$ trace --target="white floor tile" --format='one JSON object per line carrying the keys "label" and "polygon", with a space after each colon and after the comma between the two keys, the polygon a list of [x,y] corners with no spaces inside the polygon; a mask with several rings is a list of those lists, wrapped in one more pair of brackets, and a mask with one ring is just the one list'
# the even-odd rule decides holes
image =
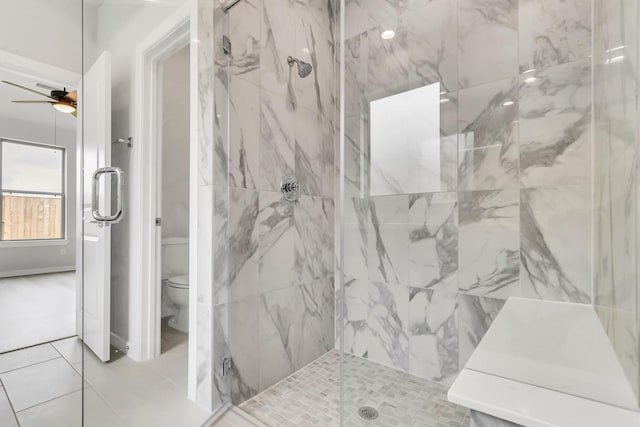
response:
{"label": "white floor tile", "polygon": [[60,354],[49,344],[44,344],[20,350],[14,351],[0,355],[0,373],[6,372],[60,357]]}
{"label": "white floor tile", "polygon": [[82,342],[77,336],[57,341],[51,343],[60,354],[66,359],[68,363],[73,364],[81,362],[83,357],[82,348]]}
{"label": "white floor tile", "polygon": [[3,387],[0,387],[0,426],[5,427],[19,427],[17,422],[10,404]]}
{"label": "white floor tile", "polygon": [[75,334],[75,272],[70,272],[7,278],[0,279],[0,338],[0,353],[30,346],[70,336]]}
{"label": "white floor tile", "polygon": [[81,389],[82,385],[81,377],[62,357],[1,374],[0,377],[15,411],[17,412],[44,402]]}
{"label": "white floor tile", "polygon": [[[17,414],[21,427],[82,427],[82,391],[77,391],[72,393],[30,408],[20,412]],[[123,427],[124,424],[115,414],[97,395],[91,388],[85,388],[85,400],[84,427]]]}

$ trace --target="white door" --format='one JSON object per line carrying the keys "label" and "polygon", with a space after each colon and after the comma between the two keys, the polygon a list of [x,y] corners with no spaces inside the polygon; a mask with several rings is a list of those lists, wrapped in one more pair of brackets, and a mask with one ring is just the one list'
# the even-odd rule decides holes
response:
{"label": "white door", "polygon": [[80,297],[77,309],[77,333],[91,350],[103,361],[108,361],[110,357],[110,265],[111,228],[109,223],[96,220],[94,210],[105,213],[111,212],[111,187],[108,173],[98,177],[97,196],[98,206],[92,205],[94,194],[94,175],[97,170],[111,166],[111,60],[109,52],[104,52],[84,76],[78,91],[78,159],[82,159],[83,163],[78,169],[82,171],[81,190],[82,197],[77,198],[81,203],[82,214],[79,223],[79,235],[77,253],[82,255],[78,262],[77,275],[77,293]]}

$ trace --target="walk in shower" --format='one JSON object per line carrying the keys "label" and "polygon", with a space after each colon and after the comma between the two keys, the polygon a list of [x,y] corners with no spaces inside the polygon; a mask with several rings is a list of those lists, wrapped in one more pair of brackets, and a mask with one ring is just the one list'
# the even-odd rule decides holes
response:
{"label": "walk in shower", "polygon": [[[78,230],[77,338],[0,356],[0,409],[7,400],[13,425],[156,426],[262,425],[275,426],[484,426],[493,423],[572,425],[572,404],[564,405],[569,422],[550,421],[533,399],[514,400],[520,392],[500,393],[495,379],[559,396],[556,402],[579,400],[632,418],[639,416],[640,346],[638,265],[639,41],[640,6],[633,0],[165,0],[24,0],[43,17],[50,7],[70,18],[64,32],[39,34],[37,47],[5,37],[0,40],[0,69],[11,58],[25,76],[55,75],[62,68],[77,78],[77,135],[77,222],[64,228]],[[164,221],[158,164],[163,132],[188,126],[191,133],[180,138],[185,167],[172,169],[189,187],[188,206],[164,206],[178,220],[184,245],[180,289],[181,332],[168,327],[177,323],[162,317],[162,272],[154,254],[161,253]],[[189,64],[188,82],[173,82],[161,63],[177,53]],[[43,47],[50,38],[56,50],[71,52],[64,61]],[[161,87],[169,88],[179,102],[162,102]],[[584,343],[598,343],[598,351],[570,352]],[[37,387],[33,375],[57,386]],[[120,207],[124,213],[114,221],[106,219]]]}

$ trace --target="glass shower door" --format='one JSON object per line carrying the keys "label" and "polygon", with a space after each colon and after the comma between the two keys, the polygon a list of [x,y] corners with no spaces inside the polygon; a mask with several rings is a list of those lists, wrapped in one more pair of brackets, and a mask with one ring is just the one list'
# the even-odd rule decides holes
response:
{"label": "glass shower door", "polygon": [[181,0],[157,2],[132,0],[99,2],[83,0],[83,79],[79,90],[78,119],[81,129],[78,150],[81,170],[79,190],[83,222],[79,226],[79,262],[82,273],[81,328],[78,334],[85,341],[77,365],[83,376],[83,426],[201,426],[225,403],[217,394],[213,378],[213,334],[211,290],[212,262],[204,254],[213,241],[203,210],[213,205],[210,188],[202,185],[198,161],[207,155],[199,152],[200,118],[207,116],[201,109],[203,96],[214,92],[198,91],[209,74],[197,72],[204,58],[211,58],[213,44],[199,38],[212,26],[214,2]]}

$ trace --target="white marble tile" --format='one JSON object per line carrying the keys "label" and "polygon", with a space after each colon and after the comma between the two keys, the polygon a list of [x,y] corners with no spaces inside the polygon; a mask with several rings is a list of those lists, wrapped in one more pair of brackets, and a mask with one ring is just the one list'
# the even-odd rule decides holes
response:
{"label": "white marble tile", "polygon": [[409,272],[409,224],[373,224],[367,228],[368,242],[368,260],[369,276],[370,280],[384,283],[407,284]]}
{"label": "white marble tile", "polygon": [[295,113],[295,174],[299,181],[301,193],[312,196],[333,197],[334,159],[334,154],[333,150],[334,140],[333,126],[331,121],[316,113],[303,107],[299,107]]}
{"label": "white marble tile", "polygon": [[258,221],[259,209],[259,192],[252,190],[230,189],[229,228],[229,250],[230,254],[229,263],[229,278],[230,286],[229,297],[231,301],[236,301],[251,295],[257,295],[259,291],[259,225]]}
{"label": "white marble tile", "polygon": [[294,221],[296,236],[294,247],[295,270],[298,283],[304,283],[332,276],[334,271],[334,241],[333,237],[334,225],[334,205],[332,199],[325,199],[317,197],[301,196],[293,208],[294,214]]}
{"label": "white marble tile", "polygon": [[[213,25],[214,9],[214,3],[206,0],[197,0],[198,11],[197,32],[197,64],[198,110],[193,113],[197,115],[198,159],[198,186],[214,185],[215,162],[214,119],[216,113],[225,114],[225,109],[220,105],[216,109],[216,101],[221,102],[223,97],[214,97],[214,92],[221,95],[225,86],[215,76],[214,38],[215,34]],[[219,173],[216,177],[220,178]],[[220,123],[224,123],[223,119]]]}
{"label": "white marble tile", "polygon": [[349,83],[344,85],[345,95],[344,97],[345,111],[348,117],[358,116],[361,111],[365,111],[367,92],[368,85],[369,59],[369,33],[365,32],[345,40],[345,59],[345,82]]}
{"label": "white marble tile", "polygon": [[229,186],[215,186],[214,191],[213,243],[213,249],[214,253],[213,264],[212,304],[221,304],[227,302],[229,297],[229,245],[230,241],[229,236]]}
{"label": "white marble tile", "polygon": [[259,190],[279,191],[282,178],[288,174],[293,174],[295,170],[295,150],[294,123],[295,117],[293,108],[284,98],[262,91],[261,96],[260,139],[260,181],[258,185]]}
{"label": "white marble tile", "polygon": [[380,196],[368,198],[369,211],[371,216],[370,220],[372,224],[385,224],[389,225],[394,224],[407,224],[409,215],[409,195],[392,195],[390,196]]}
{"label": "white marble tile", "polygon": [[333,308],[330,303],[333,296],[333,279],[324,280],[274,291],[262,295],[260,311],[260,385],[261,391],[283,379],[332,348],[334,343],[333,334]]}
{"label": "white marble tile", "polygon": [[411,195],[409,199],[409,286],[425,288],[457,290],[458,250],[458,238],[457,197],[456,193],[429,193]]}
{"label": "white marble tile", "polygon": [[458,25],[459,51],[458,64],[459,76],[459,87],[469,87],[517,75],[518,71],[518,2],[514,0],[459,0]]}
{"label": "white marble tile", "polygon": [[80,376],[62,357],[1,374],[0,378],[15,411],[20,411],[46,401],[80,389],[82,385]]}
{"label": "white marble tile", "polygon": [[51,344],[43,344],[40,345],[6,353],[0,355],[0,373],[6,372],[32,365],[60,357],[60,355]]}
{"label": "white marble tile", "polygon": [[512,188],[518,185],[519,170],[518,117],[518,80],[511,78],[458,91],[458,104],[459,108],[458,123],[458,189],[467,191]]}
{"label": "white marble tile", "polygon": [[521,75],[519,129],[520,127],[520,158],[521,184],[525,187],[578,184],[590,182],[591,172],[591,73],[590,60],[583,60]]}
{"label": "white marble tile", "polygon": [[520,215],[521,233],[521,257],[520,280],[523,294],[530,297],[584,303],[591,302],[591,186],[565,186],[522,190]]}
{"label": "white marble tile", "polygon": [[520,72],[532,69],[539,69],[585,58],[591,54],[591,12],[592,6],[590,0],[568,0],[559,2],[550,0],[522,0],[518,3],[519,25],[518,30],[519,42]]}
{"label": "white marble tile", "polygon": [[[368,55],[366,63],[367,67],[366,96],[370,98],[378,98],[400,92],[407,88],[411,65],[409,61],[408,42],[408,29],[400,26],[397,19],[392,19],[384,24],[368,31],[365,49]],[[391,28],[397,33],[390,39],[383,39],[380,33]]]}
{"label": "white marble tile", "polygon": [[283,200],[281,193],[261,192],[259,196],[259,212],[258,216],[259,244],[258,248],[259,254],[259,284],[261,293],[290,286],[296,283],[297,277],[296,271],[295,248],[296,242],[299,238],[294,223],[294,204]]}
{"label": "white marble tile", "polygon": [[399,19],[398,24],[401,30],[406,32],[407,48],[409,65],[409,80],[412,87],[421,84],[440,83],[442,91],[449,92],[457,89],[457,58],[458,54],[457,37],[457,3],[447,0],[407,2],[408,8]]}
{"label": "white marble tile", "polygon": [[231,386],[231,397],[234,404],[239,404],[258,393],[260,389],[260,360],[261,356],[260,347],[260,321],[259,317],[261,297],[257,295],[229,304],[229,346],[233,363],[232,376],[230,380]]}
{"label": "white marble tile", "polygon": [[409,367],[409,293],[408,288],[403,285],[372,282],[368,285],[369,298],[369,311],[367,319],[367,359],[388,366],[407,371]]}
{"label": "white marble tile", "polygon": [[459,367],[463,368],[498,314],[505,302],[504,300],[470,295],[459,294],[459,303],[458,314],[459,320]]}
{"label": "white marble tile", "polygon": [[369,239],[374,236],[369,234],[370,227],[351,224],[345,224],[343,232],[343,250],[344,264],[343,271],[346,277],[352,278],[369,279]]}
{"label": "white marble tile", "polygon": [[228,35],[232,44],[232,51],[229,62],[230,70],[231,74],[238,77],[254,83],[258,84],[260,80],[260,61],[262,6],[262,0],[247,0],[236,4],[234,8],[229,11],[228,16]]}
{"label": "white marble tile", "polygon": [[260,94],[258,86],[239,78],[232,78],[229,92],[230,96],[229,103],[230,114],[229,129],[229,143],[230,149],[229,170],[230,187],[257,188],[260,172]]}
{"label": "white marble tile", "polygon": [[304,2],[295,2],[296,25],[295,30],[295,56],[313,66],[311,74],[304,78],[300,78],[294,73],[294,84],[297,104],[304,106],[319,114],[329,118],[333,116],[338,99],[334,86],[337,81],[335,77],[335,45],[339,38],[339,33],[336,29],[336,10],[337,6],[334,2],[322,0],[308,0]]}
{"label": "white marble tile", "polygon": [[456,290],[439,291],[410,288],[409,315],[409,373],[424,378],[450,384],[458,371],[458,325],[457,318],[458,296]]}
{"label": "white marble tile", "polygon": [[459,212],[459,289],[465,293],[503,298],[519,293],[519,251],[520,247],[519,230],[519,190],[509,189],[497,191],[462,192],[458,194]]}
{"label": "white marble tile", "polygon": [[296,20],[294,3],[288,0],[263,0],[263,8],[261,28],[260,71],[261,88],[285,98],[291,102],[293,96],[293,73],[287,63],[287,56],[292,55],[295,49],[295,34]]}

